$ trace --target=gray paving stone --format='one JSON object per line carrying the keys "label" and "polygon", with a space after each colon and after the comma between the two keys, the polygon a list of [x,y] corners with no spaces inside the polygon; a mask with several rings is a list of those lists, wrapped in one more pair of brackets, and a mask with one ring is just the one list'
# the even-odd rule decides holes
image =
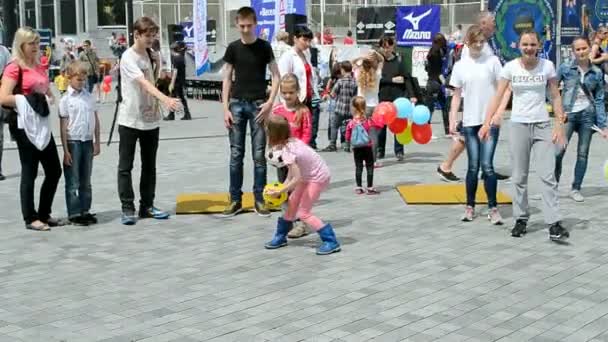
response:
{"label": "gray paving stone", "polygon": [[[531,232],[523,239],[511,239],[508,234],[512,212],[509,205],[500,208],[508,224],[500,228],[490,226],[482,217],[470,225],[458,221],[463,206],[407,206],[393,188],[396,183],[439,183],[434,170],[448,149],[449,140],[439,138],[427,145],[408,145],[404,163],[393,162],[390,150],[384,167],[376,170],[375,182],[383,194],[374,198],[352,195],[353,156],[342,152],[322,154],[332,171],[332,184],[314,210],[321,218],[333,223],[344,251],[325,258],[313,254],[319,240],[314,234],[294,241],[280,251],[265,251],[262,244],[272,235],[277,215],[270,219],[246,213],[225,221],[213,215],[175,215],[166,221],[141,220],[135,227],[122,227],[116,188],[117,144],[102,147],[102,154],[96,157],[93,174],[93,207],[101,223],[88,227],[67,226],[42,234],[23,229],[17,197],[19,186],[19,161],[13,142],[6,142],[2,170],[10,177],[0,184],[0,308],[0,341],[201,341],[205,340],[226,341],[462,341],[558,341],[607,340],[608,294],[608,249],[603,242],[607,239],[608,188],[600,170],[605,158],[601,139],[592,140],[589,168],[582,191],[587,201],[578,205],[567,198],[567,184],[571,183],[575,152],[567,151],[560,200],[564,221],[573,234],[568,245],[549,243],[539,210],[542,204],[532,201]],[[174,212],[176,195],[183,192],[226,191],[229,146],[217,103],[192,102],[195,121],[162,122],[158,162],[156,205]],[[503,128],[494,163],[501,172],[509,173],[508,125]],[[64,184],[61,180],[54,203],[54,216],[65,216]],[[113,105],[101,105],[102,139],[106,139]],[[248,144],[243,190],[252,188],[252,166]],[[541,187],[532,165],[530,193],[537,193]],[[320,146],[325,146],[327,115],[321,118]],[[467,163],[465,156],[456,163],[455,173],[463,176]],[[500,182],[499,189],[511,194],[511,184]],[[135,161],[134,184],[139,180],[139,161]],[[269,179],[275,178],[275,170],[268,168]],[[569,146],[577,146],[575,136]]]}

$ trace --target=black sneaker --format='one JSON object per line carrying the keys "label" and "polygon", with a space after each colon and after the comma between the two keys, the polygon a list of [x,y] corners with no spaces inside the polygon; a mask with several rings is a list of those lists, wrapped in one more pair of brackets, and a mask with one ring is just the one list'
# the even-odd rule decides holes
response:
{"label": "black sneaker", "polygon": [[519,219],[520,220],[517,220],[514,227],[511,232],[511,236],[514,237],[521,237],[527,233],[527,221]]}
{"label": "black sneaker", "polygon": [[460,178],[459,178],[451,172],[446,172],[441,169],[441,165],[437,167],[437,172],[438,174],[444,181],[449,182],[459,182],[460,180]]}
{"label": "black sneaker", "polygon": [[81,216],[77,216],[69,219],[70,223],[75,226],[88,226],[89,224],[85,217]]}
{"label": "black sneaker", "polygon": [[404,155],[403,153],[399,153],[395,155],[397,156],[396,157],[397,161],[399,161],[400,162],[404,160]]}
{"label": "black sneaker", "polygon": [[560,224],[562,223],[558,221],[550,226],[549,231],[549,238],[553,241],[557,241],[569,238],[569,232]]}
{"label": "black sneaker", "polygon": [[510,179],[510,176],[501,174],[497,172],[495,172],[497,179],[497,180],[501,181],[499,180],[506,180]]}
{"label": "black sneaker", "polygon": [[242,203],[240,202],[233,201],[225,208],[221,215],[223,217],[232,217],[242,212]]}
{"label": "black sneaker", "polygon": [[0,175],[0,181],[4,181],[6,178],[1,172]]}
{"label": "black sneaker", "polygon": [[260,216],[264,217],[268,217],[271,216],[271,212],[270,211],[267,207],[265,203],[263,202],[256,201],[254,207],[255,212]]}
{"label": "black sneaker", "polygon": [[336,145],[330,145],[326,147],[319,152],[336,152],[337,150],[337,149]]}
{"label": "black sneaker", "polygon": [[81,216],[88,224],[97,224],[98,222],[98,221],[95,214],[87,213],[86,213]]}

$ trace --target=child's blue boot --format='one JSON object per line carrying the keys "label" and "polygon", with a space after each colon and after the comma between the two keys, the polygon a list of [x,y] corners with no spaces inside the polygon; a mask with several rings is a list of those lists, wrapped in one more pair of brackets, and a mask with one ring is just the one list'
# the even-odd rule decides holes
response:
{"label": "child's blue boot", "polygon": [[339,242],[338,242],[331,224],[327,224],[319,230],[318,233],[322,241],[322,243],[318,248],[316,252],[317,255],[325,255],[337,252],[339,252],[341,249]]}
{"label": "child's blue boot", "polygon": [[272,240],[266,243],[265,246],[266,249],[276,249],[287,245],[287,240],[286,236],[293,226],[293,221],[288,221],[279,216],[277,223],[277,228]]}

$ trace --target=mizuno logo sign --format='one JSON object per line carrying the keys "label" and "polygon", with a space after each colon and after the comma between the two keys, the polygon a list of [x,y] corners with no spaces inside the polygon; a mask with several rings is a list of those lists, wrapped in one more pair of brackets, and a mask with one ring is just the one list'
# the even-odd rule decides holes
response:
{"label": "mizuno logo sign", "polygon": [[403,18],[408,21],[412,24],[413,28],[416,32],[419,28],[419,24],[422,19],[431,14],[432,10],[433,9],[430,9],[425,12],[415,17],[414,18],[413,12],[412,12]]}

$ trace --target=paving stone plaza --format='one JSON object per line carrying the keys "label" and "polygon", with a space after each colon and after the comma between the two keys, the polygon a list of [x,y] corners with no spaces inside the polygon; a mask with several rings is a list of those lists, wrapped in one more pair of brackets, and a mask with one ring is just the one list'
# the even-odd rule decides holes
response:
{"label": "paving stone plaza", "polygon": [[[575,203],[566,196],[573,176],[576,136],[565,158],[560,200],[565,225],[572,234],[567,244],[550,243],[540,210],[541,201],[530,201],[533,208],[528,234],[522,239],[511,238],[511,206],[499,207],[507,223],[501,227],[492,226],[483,215],[470,224],[459,221],[464,206],[407,206],[393,187],[397,185],[441,183],[434,171],[447,151],[450,140],[440,137],[427,145],[408,145],[404,162],[396,162],[390,147],[384,167],[376,170],[375,182],[382,193],[378,196],[354,196],[354,165],[351,153],[323,153],[332,173],[332,183],[316,208],[317,214],[334,225],[343,251],[326,257],[314,253],[319,240],[315,234],[290,242],[288,247],[270,251],[262,247],[273,234],[278,213],[267,219],[248,212],[227,220],[211,215],[174,215],[167,221],[142,220],[135,226],[121,226],[116,181],[119,144],[103,145],[101,155],[95,159],[93,175],[93,209],[101,223],[87,227],[66,226],[44,233],[24,229],[19,203],[19,162],[15,145],[6,138],[3,167],[7,179],[0,186],[0,341],[436,341],[608,341],[608,184],[602,173],[608,142],[595,136],[591,148],[589,167],[583,187],[584,203]],[[163,122],[158,156],[156,206],[174,212],[176,196],[183,192],[227,192],[229,147],[219,102],[190,101],[194,121]],[[494,163],[500,172],[510,174],[506,124]],[[101,104],[102,140],[107,140],[114,104]],[[66,217],[63,178],[54,201],[54,216]],[[253,171],[249,142],[245,157],[245,191],[251,190]],[[322,114],[319,146],[327,145],[327,113]],[[540,183],[532,168],[530,179],[531,194],[539,193]],[[463,178],[467,164],[465,155],[456,164],[455,173]],[[139,157],[133,174],[136,193],[139,176]],[[511,183],[500,182],[499,189],[511,194]],[[437,136],[441,130],[438,112],[433,122]],[[275,179],[275,169],[268,167],[269,180]]]}

